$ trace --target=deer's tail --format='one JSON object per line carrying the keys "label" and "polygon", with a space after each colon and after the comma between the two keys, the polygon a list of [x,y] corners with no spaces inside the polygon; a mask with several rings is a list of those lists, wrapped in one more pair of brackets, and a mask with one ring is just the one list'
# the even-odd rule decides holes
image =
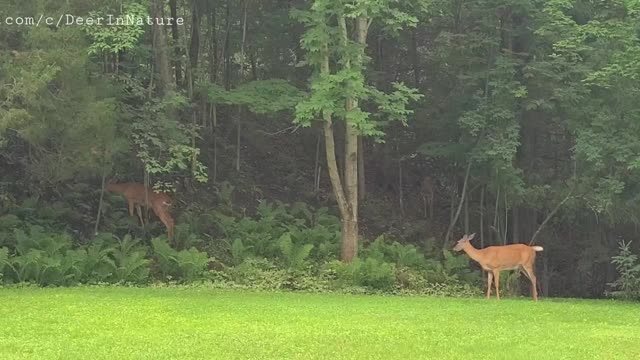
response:
{"label": "deer's tail", "polygon": [[543,251],[543,247],[539,246],[532,246],[532,247],[536,252],[541,251]]}

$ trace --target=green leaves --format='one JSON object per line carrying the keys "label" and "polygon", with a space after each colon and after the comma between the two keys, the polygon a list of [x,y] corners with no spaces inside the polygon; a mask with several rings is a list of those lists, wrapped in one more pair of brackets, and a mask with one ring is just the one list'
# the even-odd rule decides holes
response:
{"label": "green leaves", "polygon": [[[302,40],[302,47],[306,51],[307,63],[314,67],[316,75],[311,78],[309,97],[296,106],[296,123],[307,126],[322,116],[333,116],[353,125],[364,135],[373,137],[380,141],[384,134],[380,126],[387,121],[399,121],[405,124],[408,116],[412,113],[407,107],[410,101],[416,101],[422,97],[415,89],[411,89],[399,82],[393,84],[394,90],[391,94],[386,94],[367,84],[365,77],[366,61],[365,45],[352,39],[349,35],[343,33],[348,28],[341,28],[340,24],[349,21],[359,22],[359,32],[366,34],[370,23],[374,20],[383,20],[391,30],[395,31],[405,26],[415,25],[417,19],[394,7],[395,2],[386,0],[365,0],[340,2],[323,0],[316,1],[308,11],[295,11],[291,14],[307,27]],[[370,104],[378,110],[374,117],[370,112],[363,110]],[[350,102],[357,104],[353,109],[345,105]],[[333,25],[337,17],[338,24]],[[333,65],[333,69],[325,67]]]}
{"label": "green leaves", "polygon": [[209,258],[206,252],[201,252],[192,247],[188,250],[177,251],[170,246],[165,238],[154,238],[151,242],[164,278],[168,280],[177,279],[187,282],[191,282],[202,277],[209,262]]}
{"label": "green leaves", "polygon": [[123,13],[118,15],[109,9],[98,11],[89,11],[89,17],[94,18],[103,18],[102,26],[97,24],[85,25],[82,27],[93,40],[88,50],[88,54],[100,54],[104,53],[115,54],[134,48],[145,31],[144,25],[135,23],[131,24],[118,24],[116,17],[120,17],[122,20],[133,19],[147,18],[148,14],[146,7],[140,3],[133,1],[125,1],[123,8]]}

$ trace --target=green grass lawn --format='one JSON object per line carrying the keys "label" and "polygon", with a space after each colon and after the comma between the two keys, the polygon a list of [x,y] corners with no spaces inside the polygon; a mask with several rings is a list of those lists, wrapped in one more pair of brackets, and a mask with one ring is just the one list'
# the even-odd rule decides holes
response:
{"label": "green grass lawn", "polygon": [[636,359],[640,359],[640,305],[607,301],[566,300],[501,300],[332,295],[285,293],[266,293],[178,288],[144,288],[0,289],[0,359],[300,359]]}

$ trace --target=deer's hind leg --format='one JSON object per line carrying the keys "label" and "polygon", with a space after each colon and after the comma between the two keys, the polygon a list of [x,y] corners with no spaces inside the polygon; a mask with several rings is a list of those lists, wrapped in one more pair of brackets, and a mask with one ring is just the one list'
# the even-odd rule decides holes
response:
{"label": "deer's hind leg", "polygon": [[533,270],[533,266],[531,265],[525,265],[522,267],[526,276],[528,277],[532,284],[532,293],[534,301],[538,301],[537,286],[537,280]]}

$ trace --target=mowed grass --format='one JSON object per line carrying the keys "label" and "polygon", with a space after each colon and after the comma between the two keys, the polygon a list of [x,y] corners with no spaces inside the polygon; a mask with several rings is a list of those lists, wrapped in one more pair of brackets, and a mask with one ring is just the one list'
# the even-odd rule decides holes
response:
{"label": "mowed grass", "polygon": [[607,301],[565,300],[544,299],[536,304],[529,299],[501,300],[376,296],[329,295],[288,293],[267,293],[185,288],[115,288],[0,289],[0,359],[640,359],[640,304]]}

